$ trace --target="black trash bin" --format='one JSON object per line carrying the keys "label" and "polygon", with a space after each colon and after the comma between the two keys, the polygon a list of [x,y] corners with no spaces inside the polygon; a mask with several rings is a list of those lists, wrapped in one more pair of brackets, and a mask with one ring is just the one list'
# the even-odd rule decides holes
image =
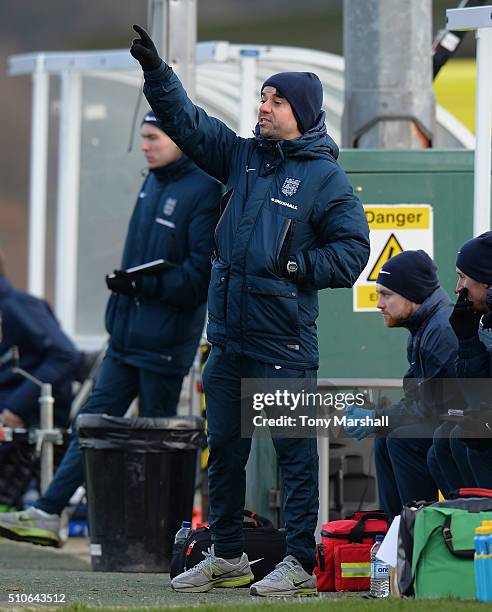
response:
{"label": "black trash bin", "polygon": [[77,419],[81,447],[84,451],[92,568],[96,571],[147,572],[169,572],[174,536],[183,520],[191,520],[192,514],[198,451],[204,439],[204,420],[198,417],[148,418],[120,418],[103,415],[82,414]]}

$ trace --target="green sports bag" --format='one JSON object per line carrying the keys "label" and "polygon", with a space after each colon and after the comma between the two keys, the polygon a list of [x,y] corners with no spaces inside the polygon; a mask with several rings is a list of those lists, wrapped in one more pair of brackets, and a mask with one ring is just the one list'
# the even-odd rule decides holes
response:
{"label": "green sports bag", "polygon": [[474,529],[482,524],[482,520],[492,520],[492,489],[460,489],[456,494],[456,498],[438,502],[422,508],[415,514],[414,537],[412,568],[416,598],[433,597],[476,598],[474,567]]}

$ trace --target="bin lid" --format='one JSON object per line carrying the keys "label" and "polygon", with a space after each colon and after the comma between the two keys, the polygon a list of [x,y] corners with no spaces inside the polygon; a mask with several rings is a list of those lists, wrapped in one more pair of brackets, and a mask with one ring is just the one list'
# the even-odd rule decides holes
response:
{"label": "bin lid", "polygon": [[136,452],[161,452],[165,450],[195,450],[201,447],[204,440],[204,428],[205,422],[203,418],[194,416],[182,416],[165,418],[125,417],[115,417],[103,414],[82,414],[77,417],[76,425],[78,430],[81,448],[89,448],[115,450],[128,450]]}

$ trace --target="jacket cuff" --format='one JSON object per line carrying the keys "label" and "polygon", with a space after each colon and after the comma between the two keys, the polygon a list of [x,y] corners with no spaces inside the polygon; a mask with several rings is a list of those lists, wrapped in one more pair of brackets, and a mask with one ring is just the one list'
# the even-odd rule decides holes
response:
{"label": "jacket cuff", "polygon": [[311,283],[313,280],[313,270],[311,260],[308,251],[304,250],[289,257],[289,259],[294,259],[297,263],[298,267],[298,271],[296,277],[296,281],[304,283]]}
{"label": "jacket cuff", "polygon": [[159,279],[154,275],[143,275],[140,282],[139,292],[142,296],[147,297],[155,297],[159,290]]}
{"label": "jacket cuff", "polygon": [[305,272],[305,276],[307,281],[311,282],[314,280],[313,277],[313,268],[312,264],[311,259],[307,250],[303,250],[302,253],[302,258],[304,262]]}
{"label": "jacket cuff", "polygon": [[161,63],[159,67],[152,70],[144,71],[143,70],[145,81],[152,81],[167,80],[172,76],[173,72],[172,68],[161,59]]}
{"label": "jacket cuff", "polygon": [[474,357],[479,356],[486,352],[486,348],[480,340],[477,333],[477,335],[471,338],[459,341],[459,345],[458,356],[461,358],[468,359]]}

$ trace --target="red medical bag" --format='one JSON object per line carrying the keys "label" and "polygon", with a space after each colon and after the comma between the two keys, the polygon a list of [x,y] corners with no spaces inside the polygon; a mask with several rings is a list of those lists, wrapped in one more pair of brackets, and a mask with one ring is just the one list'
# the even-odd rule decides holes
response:
{"label": "red medical bag", "polygon": [[317,557],[318,563],[315,569],[318,591],[364,591],[370,589],[370,550],[377,535],[385,535],[388,529],[388,520],[385,514],[381,512],[356,512],[351,519],[332,521],[324,524],[321,531],[322,541],[317,547]]}

